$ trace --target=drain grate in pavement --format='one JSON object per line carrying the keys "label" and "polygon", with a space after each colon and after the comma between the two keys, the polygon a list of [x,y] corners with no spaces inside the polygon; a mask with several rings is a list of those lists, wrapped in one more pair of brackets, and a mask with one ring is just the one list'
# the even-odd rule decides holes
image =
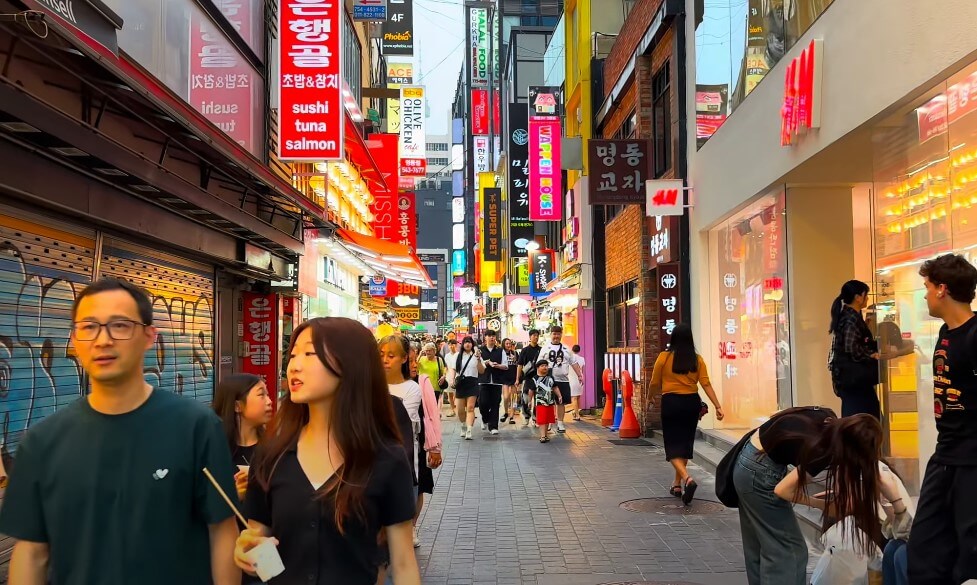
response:
{"label": "drain grate in pavement", "polygon": [[643,439],[610,439],[609,442],[616,445],[627,446],[656,446],[650,442]]}
{"label": "drain grate in pavement", "polygon": [[640,513],[654,513],[668,515],[707,515],[719,513],[726,509],[723,505],[715,502],[700,500],[695,500],[688,506],[684,506],[678,498],[672,497],[662,498],[648,498],[625,501],[620,504],[621,508],[631,512]]}

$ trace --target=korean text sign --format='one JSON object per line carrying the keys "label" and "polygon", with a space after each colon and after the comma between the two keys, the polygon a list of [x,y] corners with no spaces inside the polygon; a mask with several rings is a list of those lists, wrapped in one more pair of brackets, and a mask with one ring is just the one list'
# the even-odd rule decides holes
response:
{"label": "korean text sign", "polygon": [[547,295],[546,286],[554,276],[554,250],[537,250],[529,252],[530,276],[530,295],[534,297],[539,297]]}
{"label": "korean text sign", "polygon": [[667,347],[671,340],[672,334],[677,324],[681,322],[681,273],[679,263],[665,263],[658,265],[658,277],[659,321],[660,347]]}
{"label": "korean text sign", "polygon": [[[256,152],[257,146],[255,136],[253,109],[256,101],[255,72],[206,14],[198,10],[191,10],[189,102],[209,120],[248,151]],[[240,3],[233,5],[228,1],[222,8],[229,21],[249,44],[254,38],[250,7],[245,9]]]}
{"label": "korean text sign", "polygon": [[279,94],[280,120],[278,153],[281,160],[312,161],[339,160],[344,157],[343,139],[344,117],[341,71],[342,63],[341,20],[344,6],[335,0],[282,0],[278,32],[279,52]]}
{"label": "korean text sign", "polygon": [[409,247],[411,251],[415,251],[417,243],[417,222],[415,192],[400,192],[398,196],[396,235],[397,233],[396,242]]}
{"label": "korean text sign", "polygon": [[651,141],[635,139],[633,140],[590,140],[588,156],[590,173],[589,178],[589,203],[593,205],[615,205],[644,203],[645,197],[645,181],[652,178],[651,157]]}
{"label": "korean text sign", "polygon": [[260,376],[266,383],[270,396],[276,397],[279,374],[279,347],[277,326],[278,320],[277,296],[273,294],[260,294],[245,291],[242,295],[243,305],[243,327],[244,341],[247,351],[243,361],[243,372]]}
{"label": "korean text sign", "polygon": [[561,123],[558,117],[535,117],[531,115],[529,122],[529,151],[530,155],[529,198],[529,213],[531,221],[559,221],[562,217],[561,135]]}
{"label": "korean text sign", "polygon": [[424,88],[419,86],[402,86],[400,90],[401,94],[401,125],[400,138],[401,176],[410,177],[426,177],[425,99]]}
{"label": "korean text sign", "polygon": [[529,217],[529,187],[528,110],[521,104],[510,104],[509,109],[509,122],[508,181],[510,257],[527,257],[527,244],[534,239],[534,226]]}

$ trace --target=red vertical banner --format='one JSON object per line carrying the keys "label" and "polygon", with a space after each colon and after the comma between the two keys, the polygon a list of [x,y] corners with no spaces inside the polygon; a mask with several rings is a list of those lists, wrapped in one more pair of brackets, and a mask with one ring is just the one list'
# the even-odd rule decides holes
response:
{"label": "red vertical banner", "polygon": [[[258,89],[254,71],[203,11],[194,8],[190,15],[190,68],[188,102],[221,130],[250,152],[255,152],[256,146],[254,120],[255,94]],[[244,34],[252,30],[250,9],[237,11],[234,17],[234,26]]]}
{"label": "red vertical banner", "polygon": [[395,134],[383,133],[370,135],[369,143],[377,143],[376,147],[370,146],[371,151],[387,186],[386,190],[376,189],[370,190],[375,200],[370,205],[370,211],[374,218],[371,224],[375,237],[387,241],[397,241],[397,221],[399,165],[398,144],[399,136]]}
{"label": "red vertical banner", "polygon": [[489,115],[488,90],[482,89],[473,89],[471,92],[472,112],[471,117],[472,135],[485,135],[489,134]]}
{"label": "red vertical banner", "polygon": [[417,220],[415,192],[400,192],[398,197],[397,212],[397,235],[396,242],[409,247],[412,253],[416,251],[417,241]]}
{"label": "red vertical banner", "polygon": [[242,296],[243,302],[243,340],[247,351],[243,361],[243,372],[260,376],[266,383],[270,396],[276,402],[280,363],[278,345],[278,302],[275,294],[263,294],[244,292]]}
{"label": "red vertical banner", "polygon": [[341,33],[344,5],[333,0],[293,0],[281,3],[278,32],[279,78],[277,82],[279,94],[279,134],[278,155],[283,160],[317,161],[344,159],[343,139],[345,106],[342,98],[343,82],[341,77],[342,51]]}

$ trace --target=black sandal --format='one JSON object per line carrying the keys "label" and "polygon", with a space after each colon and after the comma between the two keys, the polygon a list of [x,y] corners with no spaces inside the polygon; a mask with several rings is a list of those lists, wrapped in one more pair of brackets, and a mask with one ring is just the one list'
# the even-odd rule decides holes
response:
{"label": "black sandal", "polygon": [[682,487],[679,485],[675,485],[671,487],[669,492],[672,496],[680,498],[682,497]]}
{"label": "black sandal", "polygon": [[683,503],[687,506],[691,503],[694,497],[695,492],[698,486],[694,479],[693,480],[691,477],[686,480],[684,492],[682,496]]}

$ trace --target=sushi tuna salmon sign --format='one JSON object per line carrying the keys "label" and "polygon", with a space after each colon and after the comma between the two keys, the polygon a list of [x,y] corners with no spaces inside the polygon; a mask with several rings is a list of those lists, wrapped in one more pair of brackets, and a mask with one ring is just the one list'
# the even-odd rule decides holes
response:
{"label": "sushi tuna salmon sign", "polygon": [[279,127],[278,154],[280,159],[288,161],[312,161],[341,160],[344,156],[343,147],[344,107],[342,97],[341,66],[342,62],[341,21],[343,5],[333,0],[291,0],[281,3],[278,33],[279,51]]}

